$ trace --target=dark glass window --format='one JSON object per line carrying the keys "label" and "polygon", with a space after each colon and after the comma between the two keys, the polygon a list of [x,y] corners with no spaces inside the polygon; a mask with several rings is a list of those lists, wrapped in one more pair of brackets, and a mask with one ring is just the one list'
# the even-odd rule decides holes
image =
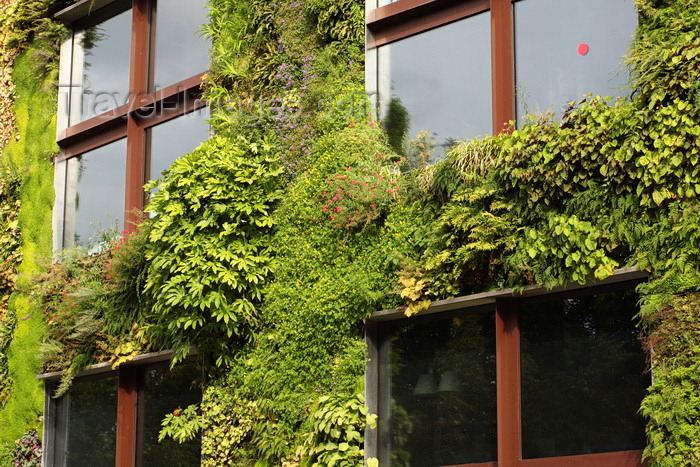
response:
{"label": "dark glass window", "polygon": [[86,246],[107,230],[118,228],[120,219],[124,211],[126,167],[126,140],[122,139],[68,160],[67,164],[64,223],[64,246]]}
{"label": "dark glass window", "polygon": [[433,138],[435,145],[431,159],[440,158],[456,141],[491,133],[491,58],[489,13],[485,12],[378,48],[378,86],[381,117],[390,135],[391,143],[395,150],[413,158],[420,158],[420,150],[408,143],[408,140],[417,140],[420,131],[424,130],[429,138]]}
{"label": "dark glass window", "polygon": [[203,24],[208,23],[206,4],[205,0],[161,0],[157,4],[154,16],[156,22],[153,72],[154,88],[161,88],[185,79],[207,70],[209,62],[208,55],[209,42],[202,37],[200,30]]}
{"label": "dark glass window", "polygon": [[198,404],[201,400],[201,390],[194,384],[199,376],[196,367],[192,365],[183,365],[170,370],[166,368],[149,370],[145,373],[144,396],[143,432],[143,466],[200,466],[200,437],[185,443],[180,444],[168,438],[159,443],[158,434],[161,429],[161,422],[167,413],[171,413],[177,408],[183,409],[192,404]]}
{"label": "dark glass window", "polygon": [[519,116],[529,113],[544,113],[551,109],[560,117],[570,101],[578,101],[586,94],[618,96],[625,94],[624,88],[629,77],[623,66],[623,58],[637,26],[634,0],[526,0],[514,3],[517,111]]}
{"label": "dark glass window", "polygon": [[495,368],[495,325],[493,312],[469,313],[462,312],[437,318],[415,318],[387,324],[380,338],[380,420],[379,425],[380,465],[405,466],[429,466],[492,461],[496,459],[496,391]]}
{"label": "dark glass window", "polygon": [[127,103],[129,95],[129,80],[130,56],[129,39],[131,35],[131,10],[126,10],[104,21],[92,26],[77,30],[73,37],[73,67],[71,81],[71,99],[70,124],[73,125]]}
{"label": "dark glass window", "polygon": [[160,177],[162,172],[168,168],[175,159],[192,151],[203,141],[209,138],[209,127],[207,121],[210,110],[206,107],[151,128],[150,133],[151,142],[150,163],[150,179],[156,179]]}
{"label": "dark glass window", "polygon": [[524,459],[640,449],[645,446],[644,421],[636,412],[650,382],[645,370],[645,357],[638,339],[639,330],[634,325],[633,318],[637,311],[638,296],[632,288],[618,290],[600,289],[596,292],[549,296],[541,299],[524,300],[521,307],[520,320],[521,337],[522,445]]}
{"label": "dark glass window", "polygon": [[81,379],[74,381],[69,391],[57,401],[55,451],[54,466],[59,467],[113,467],[115,463],[117,400],[117,377],[98,379]]}

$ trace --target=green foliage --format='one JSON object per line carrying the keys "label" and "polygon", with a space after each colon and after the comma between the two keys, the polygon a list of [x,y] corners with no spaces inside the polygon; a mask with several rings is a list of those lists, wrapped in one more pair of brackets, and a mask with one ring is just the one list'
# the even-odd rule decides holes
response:
{"label": "green foliage", "polygon": [[632,66],[634,80],[637,86],[638,102],[642,105],[647,105],[662,96],[662,105],[676,98],[697,102],[699,85],[698,76],[698,39],[697,32],[700,27],[700,20],[696,12],[697,3],[692,0],[682,0],[664,3],[652,0],[637,0],[637,5],[641,19],[629,61]]}
{"label": "green foliage", "polygon": [[[67,0],[60,1],[50,0],[26,0],[22,1],[9,2],[0,20],[0,29],[4,31],[5,35],[2,40],[2,49],[4,53],[24,50],[31,42],[36,48],[36,52],[45,54],[52,53],[52,61],[57,58],[58,47],[65,31],[63,27],[51,19],[51,15],[69,3]],[[47,42],[51,43],[51,47],[47,47]]]}
{"label": "green foliage", "polygon": [[[89,256],[83,248],[63,251],[59,262],[49,268],[44,276],[39,279],[37,291],[40,295],[47,324],[46,344],[44,348],[45,371],[58,371],[71,368],[78,354],[90,356],[97,352],[106,353],[109,347],[107,335],[101,331],[104,325],[100,312],[104,307],[104,277],[102,277],[105,255]],[[78,367],[72,372],[76,372],[83,368]]]}
{"label": "green foliage", "polygon": [[550,286],[563,285],[571,281],[583,284],[591,277],[601,280],[612,274],[618,263],[607,256],[605,249],[601,247],[601,233],[590,222],[582,221],[575,216],[564,216],[554,215],[548,219],[548,223],[540,228],[527,227],[524,231],[517,252],[508,258],[508,263],[527,270],[526,274],[532,274],[533,282],[546,284]]}
{"label": "green foliage", "polygon": [[313,19],[317,26],[317,30],[323,42],[341,41],[347,43],[360,43],[364,38],[364,4],[351,0],[332,1],[330,0],[312,0],[305,3],[305,7],[307,12]]}
{"label": "green foliage", "polygon": [[427,275],[428,286],[426,291],[429,296],[436,297],[447,295],[456,295],[464,291],[476,291],[492,287],[502,280],[503,273],[500,269],[501,255],[514,249],[520,229],[518,220],[509,212],[511,208],[504,199],[502,193],[485,183],[474,182],[459,189],[442,209],[423,256],[423,269]]}
{"label": "green foliage", "polygon": [[[326,178],[326,190],[321,193],[322,210],[337,227],[353,230],[366,227],[388,211],[389,205],[395,193],[399,192],[398,181],[398,171],[385,168],[381,172],[356,164],[345,169],[345,171]],[[380,160],[385,157],[380,152],[375,156]]]}
{"label": "green foliage", "polygon": [[608,196],[621,196],[631,193],[638,197],[638,205],[649,207],[664,205],[673,199],[692,199],[698,194],[695,189],[699,179],[698,164],[700,150],[695,142],[700,134],[697,123],[700,116],[692,105],[687,102],[676,99],[667,105],[658,103],[639,110],[628,102],[616,102],[611,107],[603,98],[593,98],[568,111],[561,126],[547,118],[534,120],[520,130],[516,130],[504,138],[503,155],[498,162],[506,189],[522,200],[522,209],[533,209],[538,205],[559,206],[593,184],[605,185]]}
{"label": "green foliage", "polygon": [[[203,465],[358,465],[362,459],[361,431],[367,419],[355,387],[364,370],[363,319],[376,309],[396,306],[404,297],[414,312],[435,298],[535,282],[553,285],[605,277],[618,265],[638,264],[656,278],[642,290],[645,305],[640,315],[654,352],[655,384],[641,410],[649,418],[649,457],[652,465],[693,465],[698,463],[698,350],[696,292],[700,278],[697,198],[700,193],[700,82],[697,4],[693,1],[638,0],[641,21],[631,57],[635,91],[629,102],[590,97],[570,108],[561,122],[539,117],[495,137],[459,144],[442,163],[427,167],[432,143],[427,133],[414,144],[403,145],[407,118],[399,104],[392,107],[387,142],[368,113],[362,89],[363,4],[353,1],[212,1],[207,34],[213,39],[211,72],[206,77],[206,96],[214,104],[213,127],[220,135],[172,165],[148,207],[154,214],[137,236],[96,257],[81,256],[52,269],[43,298],[47,311],[62,312],[66,329],[50,320],[46,350],[56,368],[77,369],[102,357],[118,363],[147,348],[175,347],[177,360],[195,346],[214,356],[224,376],[209,385],[201,406],[166,416],[163,435],[183,440],[202,430]],[[51,192],[48,158],[55,150],[50,124],[55,95],[41,96],[25,57],[19,63],[16,117],[20,139],[9,147],[4,161],[23,175],[19,221],[25,239],[23,273],[37,272],[36,254],[48,255]],[[0,416],[4,447],[36,423],[41,391],[33,377],[39,367],[32,357],[44,326],[26,294],[12,296],[5,327],[18,327],[8,353],[15,392]],[[48,42],[61,31],[43,18],[49,1],[15,2],[27,12],[3,18],[18,45],[45,29]],[[400,175],[395,162],[403,150],[421,170]],[[66,389],[74,372],[68,371],[62,388]]]}
{"label": "green foliage", "polygon": [[[700,236],[698,232],[698,225],[700,225],[700,207],[695,200],[690,202],[675,202],[670,205],[668,210],[649,228],[641,238],[635,255],[637,261],[640,266],[657,271],[658,277],[665,276],[671,278],[678,278],[690,275],[696,278],[700,277]],[[686,288],[681,288],[679,283],[679,288],[674,289],[673,292],[682,292]]]}
{"label": "green foliage", "polygon": [[171,413],[166,415],[161,424],[162,428],[159,433],[158,440],[160,442],[167,438],[171,438],[177,442],[182,443],[194,439],[199,433],[202,428],[203,424],[202,416],[198,413],[198,409],[197,405],[190,405],[183,409],[177,408]]}
{"label": "green foliage", "polygon": [[689,357],[687,363],[669,370],[655,371],[655,380],[642,404],[640,411],[648,420],[647,429],[648,444],[644,451],[644,455],[649,461],[650,465],[661,466],[696,466],[700,461],[700,347],[684,348],[685,357]]}
{"label": "green foliage", "polygon": [[323,396],[318,399],[318,406],[311,416],[312,424],[312,431],[306,435],[306,442],[296,451],[301,459],[301,465],[314,467],[329,466],[364,466],[364,452],[360,447],[364,437],[364,430],[366,426],[376,428],[376,415],[369,414],[362,394],[358,394],[352,397],[332,395]]}
{"label": "green foliage", "polygon": [[85,366],[93,363],[112,361],[115,367],[148,349],[148,344],[143,334],[149,307],[148,297],[142,294],[146,274],[145,251],[147,231],[128,232],[124,231],[121,236],[102,242],[103,251],[89,255],[86,249],[78,248],[63,250],[58,257],[59,261],[51,265],[43,275],[38,277],[34,288],[44,313],[47,329],[41,349],[45,371],[65,371],[55,397],[60,396],[69,388],[74,375]]}
{"label": "green foliage", "polygon": [[17,89],[13,109],[16,119],[16,134],[3,150],[2,165],[21,177],[19,188],[20,211],[17,218],[22,234],[22,261],[18,268],[17,291],[11,296],[8,305],[8,313],[16,324],[12,341],[7,351],[10,378],[12,382],[12,395],[0,412],[0,463],[8,460],[15,440],[30,429],[40,430],[39,418],[43,407],[43,394],[42,385],[35,377],[42,367],[37,352],[45,327],[42,315],[25,291],[30,290],[34,275],[41,271],[40,260],[51,255],[51,215],[54,196],[53,185],[46,180],[52,180],[53,174],[51,155],[56,153],[54,121],[55,115],[56,94],[48,84],[53,82],[55,74],[39,75],[32,57],[33,51],[29,50],[16,58],[12,77]]}
{"label": "green foliage", "polygon": [[8,312],[8,301],[16,283],[18,266],[21,260],[20,239],[20,233],[18,217],[18,212],[20,207],[19,192],[20,179],[6,170],[0,182],[0,315],[0,406],[4,406],[11,394],[11,387],[12,381],[9,375],[7,352],[11,342],[16,323],[16,316]]}
{"label": "green foliage", "polygon": [[42,444],[36,430],[30,430],[15,441],[15,444],[13,466],[22,467],[41,467],[42,451]]}
{"label": "green foliage", "polygon": [[231,381],[235,386],[230,386],[226,384],[212,385],[204,392],[201,407],[204,424],[201,453],[202,453],[202,467],[237,466],[249,466],[255,462],[252,446],[253,430],[255,423],[260,417],[257,402],[242,400],[236,393],[235,381]]}
{"label": "green foliage", "polygon": [[280,195],[277,184],[279,170],[275,151],[265,142],[252,143],[242,139],[232,140],[216,136],[188,155],[177,160],[159,181],[150,182],[146,189],[158,188],[146,209],[155,214],[149,222],[149,242],[146,249],[146,258],[149,263],[146,290],[153,298],[152,319],[148,333],[158,347],[173,347],[176,360],[184,358],[192,345],[214,354],[218,365],[226,363],[235,349],[231,344],[237,339],[245,342],[260,323],[259,304],[262,298],[262,286],[272,273],[273,255],[270,246],[271,212]]}
{"label": "green foliage", "polygon": [[[272,245],[277,254],[274,280],[266,287],[263,308],[264,326],[253,341],[239,352],[228,374],[226,388],[237,405],[239,412],[230,412],[241,428],[240,449],[214,451],[210,456],[214,459],[224,459],[232,465],[252,465],[255,460],[271,464],[298,465],[297,450],[305,441],[303,434],[312,425],[310,407],[319,394],[351,395],[356,393],[357,380],[364,372],[364,345],[361,335],[361,320],[384,303],[397,303],[391,294],[397,257],[415,242],[403,231],[411,226],[389,210],[358,231],[339,229],[323,210],[323,192],[328,190],[328,179],[352,166],[367,168],[369,172],[383,173],[396,165],[391,157],[377,157],[377,153],[390,154],[377,127],[364,119],[316,140],[310,168],[288,187],[274,215],[276,225]],[[204,432],[203,447],[210,435],[220,437],[221,429]],[[361,444],[353,438],[352,451],[361,450]],[[391,229],[391,236],[383,229]]]}

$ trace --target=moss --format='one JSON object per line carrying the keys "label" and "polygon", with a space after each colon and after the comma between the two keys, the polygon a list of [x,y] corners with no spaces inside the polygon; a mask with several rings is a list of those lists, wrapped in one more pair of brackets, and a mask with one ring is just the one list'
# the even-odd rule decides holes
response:
{"label": "moss", "polygon": [[29,429],[33,428],[41,431],[40,422],[43,406],[43,389],[36,377],[41,367],[38,349],[45,327],[42,317],[27,291],[35,274],[41,269],[39,259],[49,257],[51,253],[51,220],[53,200],[53,170],[50,156],[56,153],[55,134],[56,96],[54,92],[47,92],[47,83],[55,82],[55,75],[44,76],[43,81],[38,79],[34,63],[31,58],[33,51],[28,50],[17,58],[13,75],[16,86],[16,99],[13,111],[17,118],[16,136],[4,150],[2,164],[22,176],[20,195],[21,206],[19,218],[23,244],[23,260],[20,266],[17,288],[11,299],[9,312],[17,317],[17,326],[8,353],[10,376],[13,380],[12,397],[0,412],[0,461],[5,460],[16,439]]}

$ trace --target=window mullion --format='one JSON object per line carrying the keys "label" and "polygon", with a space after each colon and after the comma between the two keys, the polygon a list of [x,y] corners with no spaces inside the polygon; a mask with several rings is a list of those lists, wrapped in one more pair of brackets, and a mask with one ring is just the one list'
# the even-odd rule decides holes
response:
{"label": "window mullion", "polygon": [[515,118],[514,50],[513,27],[513,8],[511,0],[491,0],[491,31],[492,39],[491,43],[492,61],[492,128],[494,136],[499,134],[509,122]]}
{"label": "window mullion", "polygon": [[131,42],[131,62],[129,90],[132,107],[127,124],[127,160],[126,165],[124,229],[132,231],[139,216],[136,211],[142,211],[144,203],[143,186],[145,180],[145,137],[144,130],[135,120],[134,112],[138,106],[142,95],[147,94],[149,61],[149,45],[150,41],[149,22],[150,4],[149,0],[134,0],[132,10],[133,16]]}
{"label": "window mullion", "polygon": [[520,381],[520,337],[518,319],[518,301],[514,299],[497,299],[496,304],[496,351],[497,417],[497,437],[498,467],[512,467],[518,465],[521,456]]}
{"label": "window mullion", "polygon": [[115,463],[116,467],[133,467],[135,464],[136,444],[137,422],[138,398],[138,376],[141,369],[136,366],[122,366],[119,371],[118,403],[117,412],[117,428],[116,451],[116,459]]}

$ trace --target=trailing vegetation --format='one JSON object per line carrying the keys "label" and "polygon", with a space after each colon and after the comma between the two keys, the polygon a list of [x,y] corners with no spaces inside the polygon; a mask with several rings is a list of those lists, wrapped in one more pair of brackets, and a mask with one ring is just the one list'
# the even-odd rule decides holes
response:
{"label": "trailing vegetation", "polygon": [[148,271],[144,292],[153,298],[147,337],[159,345],[174,348],[176,361],[184,358],[192,347],[213,354],[217,366],[227,365],[240,344],[250,340],[252,332],[262,320],[259,310],[263,285],[271,274],[273,257],[271,247],[270,232],[273,225],[271,214],[280,195],[277,179],[281,172],[275,152],[270,144],[264,141],[250,142],[242,138],[236,140],[215,136],[190,154],[177,160],[165,174],[163,181],[149,184],[145,189],[158,188],[147,208],[156,215],[147,223],[148,237],[146,256]]}
{"label": "trailing vegetation", "polygon": [[[217,135],[177,162],[146,190],[157,188],[147,209],[153,214],[133,233],[107,237],[99,255],[76,249],[65,252],[61,262],[42,271],[36,258],[50,258],[51,156],[55,151],[51,127],[55,95],[46,91],[56,74],[28,51],[15,62],[17,140],[6,147],[0,197],[0,256],[6,269],[0,270],[0,298],[15,286],[5,313],[0,299],[0,402],[8,400],[0,415],[5,461],[21,435],[38,426],[42,390],[34,377],[41,363],[29,357],[42,343],[44,369],[65,371],[58,395],[69,388],[72,376],[87,364],[110,360],[116,366],[145,351],[173,348],[177,362],[194,346],[212,363],[201,403],[164,415],[162,435],[182,442],[202,433],[202,465],[362,466],[363,429],[375,420],[364,408],[361,394],[365,361],[363,320],[374,310],[405,305],[407,316],[419,312],[435,299],[494,289],[540,283],[552,286],[605,278],[617,267],[637,266],[650,272],[651,282],[640,287],[643,305],[639,317],[656,378],[640,411],[648,419],[646,456],[652,466],[694,466],[700,462],[700,289],[700,36],[700,20],[694,0],[639,0],[640,26],[628,61],[632,72],[632,97],[613,101],[595,95],[573,104],[560,121],[544,114],[492,137],[460,143],[441,162],[429,166],[430,141],[426,135],[411,145],[408,161],[394,151],[407,145],[401,132],[385,134],[372,114],[363,90],[363,4],[354,0],[213,1],[206,33],[212,40],[212,68],[205,81],[205,95],[213,104],[212,126]],[[57,2],[16,2],[13,25],[33,25],[33,36],[14,31],[4,43],[15,50],[34,36],[42,51],[59,33],[45,15]],[[397,106],[392,118],[405,119]]]}

